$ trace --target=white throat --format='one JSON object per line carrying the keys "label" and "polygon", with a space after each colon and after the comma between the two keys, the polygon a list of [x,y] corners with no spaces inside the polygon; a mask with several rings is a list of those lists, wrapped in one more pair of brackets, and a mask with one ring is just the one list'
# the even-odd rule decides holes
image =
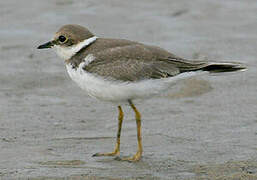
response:
{"label": "white throat", "polygon": [[65,60],[69,59],[73,56],[79,51],[83,48],[89,45],[94,42],[97,38],[98,37],[94,36],[92,37],[87,39],[75,45],[69,46],[70,47],[65,47],[58,45],[54,46],[55,50],[56,48],[57,55]]}

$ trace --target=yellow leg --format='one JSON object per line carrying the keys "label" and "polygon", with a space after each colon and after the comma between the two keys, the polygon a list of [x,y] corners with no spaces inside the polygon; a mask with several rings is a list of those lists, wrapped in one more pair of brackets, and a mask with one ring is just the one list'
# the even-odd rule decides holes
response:
{"label": "yellow leg", "polygon": [[132,162],[140,160],[142,155],[143,150],[142,145],[141,128],[141,117],[140,113],[130,99],[129,101],[128,101],[132,109],[134,110],[135,114],[136,121],[137,127],[137,135],[138,145],[138,149],[135,155],[131,157],[125,158],[121,158],[121,160],[130,161]]}
{"label": "yellow leg", "polygon": [[118,127],[117,136],[115,148],[113,152],[107,153],[97,153],[93,155],[94,157],[101,156],[115,156],[120,154],[120,140],[122,125],[124,114],[122,110],[121,106],[118,106],[119,113],[118,120]]}

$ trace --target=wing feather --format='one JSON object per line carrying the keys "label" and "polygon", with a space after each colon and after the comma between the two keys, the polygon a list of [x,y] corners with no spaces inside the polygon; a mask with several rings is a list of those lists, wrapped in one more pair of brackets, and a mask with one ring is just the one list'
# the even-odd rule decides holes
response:
{"label": "wing feather", "polygon": [[139,44],[134,44],[125,46],[110,48],[106,49],[95,54],[95,59],[91,63],[84,67],[84,70],[102,77],[106,78],[110,78],[121,81],[137,81],[145,79],[156,79],[165,78],[178,75],[183,72],[196,70],[206,66],[206,62],[202,62],[190,61],[180,58],[160,48],[154,46],[150,46]]}

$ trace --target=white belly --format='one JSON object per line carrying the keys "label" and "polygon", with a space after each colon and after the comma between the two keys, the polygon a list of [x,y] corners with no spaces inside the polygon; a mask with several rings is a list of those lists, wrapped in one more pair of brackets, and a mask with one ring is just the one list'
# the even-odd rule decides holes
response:
{"label": "white belly", "polygon": [[144,80],[136,82],[127,82],[115,81],[108,79],[106,79],[85,71],[81,68],[85,65],[82,62],[77,69],[72,68],[72,66],[66,63],[66,66],[68,73],[72,80],[76,82],[80,87],[88,93],[88,95],[92,96],[98,99],[106,101],[119,102],[127,101],[129,99],[148,98],[155,95],[159,94],[169,89],[178,80],[193,76],[200,73],[198,72],[183,73],[173,77],[160,79],[156,79]]}

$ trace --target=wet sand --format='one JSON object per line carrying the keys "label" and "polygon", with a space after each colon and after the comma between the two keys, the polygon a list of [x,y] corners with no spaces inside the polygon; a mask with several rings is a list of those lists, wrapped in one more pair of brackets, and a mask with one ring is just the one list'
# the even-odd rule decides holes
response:
{"label": "wet sand", "polygon": [[[37,180],[46,179],[57,180],[61,179],[92,180],[97,179],[209,179],[257,179],[257,67],[256,63],[257,57],[257,23],[256,19],[257,5],[255,0],[215,2],[211,0],[180,1],[159,0],[126,1],[112,0],[87,1],[59,0],[22,0],[0,1],[0,85],[0,179],[30,179]],[[206,76],[189,79],[183,82],[164,96],[136,103],[143,116],[142,128],[144,151],[142,161],[135,163],[122,162],[109,158],[94,158],[90,156],[96,152],[111,151],[114,147],[117,124],[117,108],[113,105],[98,101],[89,97],[72,82],[65,71],[64,62],[58,58],[54,51],[37,51],[36,46],[52,38],[53,34],[60,26],[71,23],[86,26],[99,37],[123,38],[160,46],[179,56],[191,59],[227,60],[240,61],[249,67],[249,71],[222,76]],[[121,141],[121,156],[132,155],[136,150],[136,130],[133,112],[125,106],[125,117]]]}

